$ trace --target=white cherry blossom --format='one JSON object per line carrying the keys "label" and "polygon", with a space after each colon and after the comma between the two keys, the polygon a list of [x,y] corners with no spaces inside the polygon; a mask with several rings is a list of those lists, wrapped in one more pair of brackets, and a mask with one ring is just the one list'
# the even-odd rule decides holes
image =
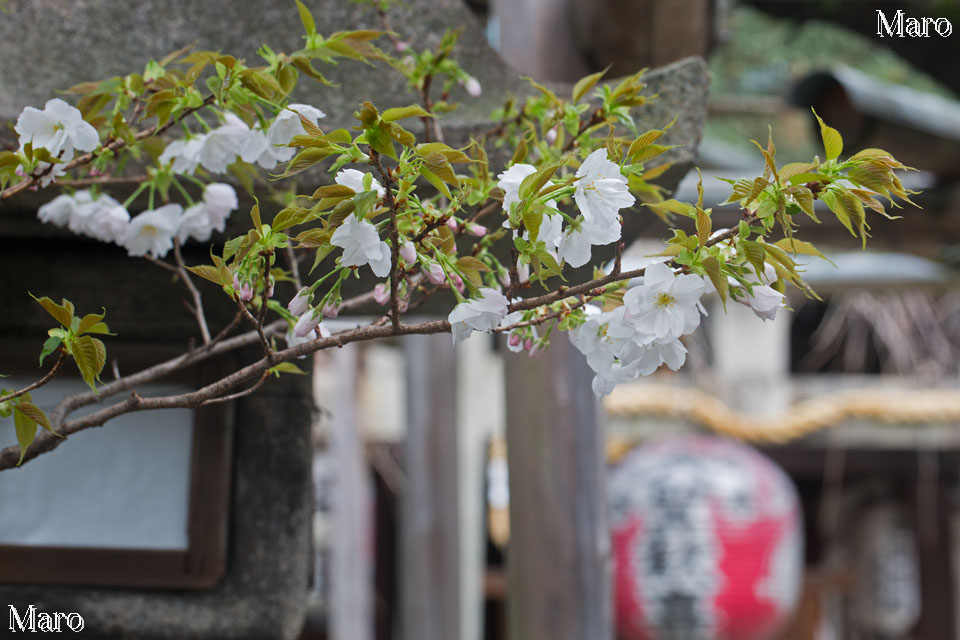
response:
{"label": "white cherry blossom", "polygon": [[170,142],[158,158],[159,164],[164,165],[172,161],[171,169],[175,174],[192,175],[200,163],[200,154],[207,136],[203,134],[186,139],[180,139]]}
{"label": "white cherry blossom", "polygon": [[574,195],[574,199],[580,211],[588,222],[602,224],[605,228],[615,224],[619,225],[618,218],[619,209],[632,206],[636,200],[629,190],[627,178],[623,176],[618,165],[608,160],[606,148],[601,148],[590,154],[584,161],[576,173],[578,179]]}
{"label": "white cherry blossom", "polygon": [[149,254],[155,258],[164,257],[173,247],[173,239],[178,230],[183,210],[180,204],[168,204],[155,209],[141,213],[131,220],[126,233],[120,244],[125,247],[131,256],[143,256]]}
{"label": "white cherry blossom", "polygon": [[238,198],[235,190],[231,185],[223,183],[210,183],[205,188],[203,194],[203,202],[213,228],[219,232],[224,232],[226,225],[226,220],[229,216],[238,206]]}
{"label": "white cherry blossom", "polygon": [[236,158],[240,153],[245,141],[250,134],[250,129],[243,120],[234,114],[227,112],[225,116],[225,123],[211,131],[204,137],[199,156],[200,164],[207,170],[213,173],[221,174],[226,172],[229,165],[236,161]]}
{"label": "white cherry blossom", "polygon": [[361,220],[354,215],[349,215],[345,221],[336,230],[330,240],[331,244],[342,248],[341,264],[345,266],[362,266],[368,263],[377,277],[384,277],[390,272],[391,262],[391,253],[390,248],[385,241],[381,240],[375,226],[367,220]]}
{"label": "white cherry blossom", "polygon": [[705,289],[703,278],[690,274],[675,275],[671,268],[662,263],[655,263],[646,267],[642,284],[627,291],[624,297],[624,303],[636,320],[658,339],[672,339],[694,331],[700,323],[699,301]]}
{"label": "white cherry blossom", "polygon": [[30,142],[34,148],[43,148],[49,151],[52,156],[60,156],[63,161],[72,160],[75,150],[84,151],[93,151],[99,144],[99,136],[96,129],[84,120],[80,111],[57,97],[48,101],[43,110],[28,106],[20,113],[14,129],[18,133],[20,147]]}
{"label": "white cherry blossom", "polygon": [[499,178],[498,187],[504,192],[503,201],[503,210],[509,214],[512,204],[520,202],[519,189],[522,182],[525,178],[537,171],[533,165],[521,163],[518,163],[513,165],[508,169],[497,176]]}
{"label": "white cherry blossom", "polygon": [[[355,193],[359,193],[365,190],[363,183],[366,173],[355,169],[343,169],[337,173],[334,179],[335,183],[352,189]],[[378,197],[383,197],[385,193],[384,188],[374,177],[371,182],[371,189],[377,192]]]}
{"label": "white cherry blossom", "polygon": [[325,113],[314,107],[304,104],[290,104],[278,114],[268,129],[266,136],[269,153],[279,162],[286,162],[293,158],[296,153],[295,149],[286,147],[295,136],[307,134],[298,114],[302,115],[313,124],[317,124],[318,120],[325,117]]}
{"label": "white cherry blossom", "polygon": [[507,298],[497,290],[489,288],[480,288],[480,298],[467,300],[458,304],[448,316],[454,344],[461,342],[469,338],[473,331],[490,332],[498,326],[507,314],[508,304]]}
{"label": "white cherry blossom", "polygon": [[785,296],[768,285],[753,284],[752,291],[747,293],[746,289],[739,289],[734,296],[734,300],[749,307],[757,317],[763,320],[774,320],[778,309],[785,306]]}

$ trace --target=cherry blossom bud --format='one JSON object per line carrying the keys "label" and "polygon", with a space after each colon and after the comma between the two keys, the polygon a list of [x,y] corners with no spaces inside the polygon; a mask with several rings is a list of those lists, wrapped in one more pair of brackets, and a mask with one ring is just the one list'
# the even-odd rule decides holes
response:
{"label": "cherry blossom bud", "polygon": [[456,288],[460,293],[464,293],[465,289],[464,283],[461,277],[454,272],[450,274],[450,278]]}
{"label": "cherry blossom bud", "polygon": [[240,299],[245,302],[252,300],[254,293],[252,288],[248,282],[244,282],[241,286],[239,294]]}
{"label": "cherry blossom bud", "polygon": [[508,343],[512,347],[516,347],[520,346],[521,340],[521,335],[517,332],[512,332],[509,337]]}
{"label": "cherry blossom bud", "polygon": [[527,337],[524,341],[524,345],[523,346],[524,350],[528,351],[528,352],[532,349],[534,345],[534,341],[531,337]]}
{"label": "cherry blossom bud", "polygon": [[558,135],[557,126],[554,126],[546,132],[545,137],[545,141],[550,145],[554,144],[556,140]]}
{"label": "cherry blossom bud", "polygon": [[269,280],[268,285],[264,293],[266,298],[272,298],[274,290],[275,284],[275,280],[271,277]]}
{"label": "cherry blossom bud", "polygon": [[455,218],[451,217],[446,221],[446,225],[451,231],[456,232],[458,229],[458,224]]}
{"label": "cherry blossom bud", "polygon": [[439,263],[433,262],[426,267],[422,269],[424,275],[433,285],[441,285],[445,282],[446,278],[443,270]]}
{"label": "cherry blossom bud", "polygon": [[528,351],[528,355],[530,359],[535,359],[542,355],[543,349],[539,343],[535,343]]}
{"label": "cherry blossom bud", "polygon": [[482,88],[478,80],[474,77],[470,76],[466,81],[465,88],[467,92],[470,96],[476,98],[480,96],[482,92]]}
{"label": "cherry blossom bud", "polygon": [[20,165],[15,169],[15,174],[19,177],[23,178],[27,177],[27,175],[22,165]]}
{"label": "cherry blossom bud", "polygon": [[298,316],[302,315],[308,308],[310,303],[311,293],[307,287],[303,287],[289,303],[287,307],[288,311],[293,315]]}
{"label": "cherry blossom bud", "polygon": [[388,285],[381,283],[374,286],[374,298],[377,303],[381,305],[385,305],[389,302],[390,296],[390,291]]}
{"label": "cherry blossom bud", "polygon": [[333,301],[329,301],[328,303],[324,305],[322,313],[324,317],[333,318],[337,318],[339,311],[339,304]]}
{"label": "cherry blossom bud", "polygon": [[482,225],[470,223],[467,227],[467,232],[471,235],[478,237],[483,237],[488,231],[486,227]]}
{"label": "cherry blossom bud", "polygon": [[417,257],[415,246],[413,242],[408,240],[401,247],[399,251],[400,255],[407,264],[415,264]]}
{"label": "cherry blossom bud", "polygon": [[310,308],[306,312],[301,315],[296,324],[293,332],[296,337],[303,338],[308,337],[321,322],[321,318],[319,314],[315,314]]}
{"label": "cherry blossom bud", "polygon": [[104,175],[102,171],[101,171],[95,167],[92,167],[89,171],[89,175],[93,177],[99,177]]}
{"label": "cherry blossom bud", "polygon": [[395,45],[395,49],[397,53],[402,53],[407,50],[410,46],[407,42],[403,41],[397,41]]}

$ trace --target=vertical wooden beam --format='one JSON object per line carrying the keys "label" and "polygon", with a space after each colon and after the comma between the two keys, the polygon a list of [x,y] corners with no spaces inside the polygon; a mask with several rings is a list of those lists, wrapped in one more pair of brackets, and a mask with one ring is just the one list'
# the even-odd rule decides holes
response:
{"label": "vertical wooden beam", "polygon": [[401,640],[451,640],[460,636],[460,563],[457,465],[456,394],[456,361],[454,347],[448,334],[407,336],[403,340],[406,362],[408,430],[405,451],[406,479],[401,519]]}
{"label": "vertical wooden beam", "polygon": [[508,596],[509,638],[513,640],[559,640],[608,639],[613,637],[609,534],[602,436],[598,427],[597,402],[591,390],[592,373],[581,354],[571,345],[565,333],[556,333],[549,350],[535,361],[522,354],[506,354],[506,388],[508,462],[510,473],[510,505],[511,535],[508,553]]}
{"label": "vertical wooden beam", "polygon": [[539,80],[574,81],[587,73],[588,68],[579,48],[574,45],[574,32],[571,23],[571,0],[492,0],[493,12],[497,17],[499,25],[500,54],[512,67]]}
{"label": "vertical wooden beam", "polygon": [[374,619],[372,602],[373,576],[371,562],[372,553],[371,490],[364,451],[356,417],[356,389],[358,345],[347,345],[333,352],[334,365],[338,372],[338,402],[334,410],[330,432],[330,442],[335,478],[332,503],[333,517],[331,576],[331,613],[330,636],[332,640],[372,640]]}

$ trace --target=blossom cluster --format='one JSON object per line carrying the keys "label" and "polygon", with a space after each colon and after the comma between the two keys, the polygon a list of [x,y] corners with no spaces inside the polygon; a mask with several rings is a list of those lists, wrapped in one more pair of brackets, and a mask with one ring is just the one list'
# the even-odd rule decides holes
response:
{"label": "blossom cluster", "polygon": [[[548,251],[556,258],[573,267],[579,267],[590,261],[592,245],[605,245],[619,240],[621,235],[621,224],[619,218],[619,210],[633,205],[636,199],[629,191],[628,182],[617,164],[609,160],[605,147],[591,153],[584,161],[576,173],[577,181],[573,197],[581,216],[563,226],[563,218],[554,200],[547,200],[545,205],[556,212],[545,214],[536,239],[545,243]],[[512,207],[520,202],[519,191],[523,179],[537,171],[533,165],[518,163],[499,175],[499,187],[504,191],[503,208],[509,214]]]}
{"label": "blossom cluster", "polygon": [[28,106],[20,114],[15,125],[21,152],[29,143],[34,150],[41,149],[47,150],[52,158],[60,160],[50,168],[50,163],[42,162],[38,164],[37,171],[45,172],[41,180],[42,186],[46,186],[58,176],[63,175],[65,164],[72,160],[76,151],[88,152],[99,147],[99,136],[96,129],[84,120],[80,111],[58,98],[47,101],[43,110]]}
{"label": "blossom cluster", "polygon": [[315,125],[325,114],[320,110],[307,104],[290,104],[276,116],[264,133],[259,123],[251,127],[235,114],[228,112],[224,114],[224,123],[207,132],[169,143],[159,157],[159,162],[165,165],[169,163],[174,173],[192,175],[199,166],[212,173],[222,174],[239,157],[246,163],[255,163],[268,170],[273,169],[280,163],[289,161],[295,155],[295,150],[287,146],[296,136],[307,135],[300,116]]}
{"label": "blossom cluster", "polygon": [[570,332],[571,341],[586,357],[589,365],[595,374],[592,386],[597,395],[609,394],[616,384],[651,374],[664,364],[676,371],[685,362],[686,350],[679,337],[692,333],[699,325],[703,310],[700,299],[707,288],[702,277],[690,274],[676,274],[664,263],[654,263],[647,267],[641,284],[630,289],[623,295],[623,305],[610,311],[603,312],[589,305],[585,322]]}
{"label": "blossom cluster", "polygon": [[71,194],[62,194],[39,208],[38,217],[42,222],[68,228],[73,232],[124,247],[131,256],[150,255],[155,258],[164,257],[173,247],[174,237],[182,243],[191,238],[201,241],[208,241],[213,230],[224,232],[227,218],[239,205],[234,187],[221,183],[212,183],[205,187],[202,200],[184,210],[180,204],[168,204],[143,212],[132,218],[124,205],[105,194],[96,194],[88,190],[81,190]]}

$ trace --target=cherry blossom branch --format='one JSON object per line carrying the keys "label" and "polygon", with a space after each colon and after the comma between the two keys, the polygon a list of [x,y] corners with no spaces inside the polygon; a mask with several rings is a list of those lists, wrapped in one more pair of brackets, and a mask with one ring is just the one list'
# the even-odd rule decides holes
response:
{"label": "cherry blossom branch", "polygon": [[211,338],[204,311],[200,292],[193,283],[187,270],[182,256],[179,238],[173,237],[174,249],[174,254],[177,265],[177,271],[190,293],[193,300],[193,311],[201,332],[203,343],[206,344],[210,342]]}
{"label": "cherry blossom branch", "polygon": [[[134,140],[139,141],[152,136],[161,134],[187,117],[213,103],[215,99],[215,95],[208,95],[199,106],[187,108],[177,116],[161,126],[154,125],[135,134]],[[40,180],[54,169],[54,165],[52,164],[46,169],[27,178],[15,185],[11,186],[0,192],[0,200],[7,199],[38,184]],[[63,166],[63,171],[69,171],[77,167],[88,164],[96,158],[95,151],[86,153],[70,161]],[[125,139],[119,138],[101,147],[101,151],[116,151],[127,145]]]}
{"label": "cherry blossom branch", "polygon": [[67,357],[66,353],[61,351],[57,360],[49,372],[41,379],[18,391],[6,395],[0,396],[0,403],[6,402],[21,396],[33,390],[43,386],[52,380],[58,374],[64,363]]}
{"label": "cherry blossom branch", "polygon": [[[73,420],[65,421],[57,413],[60,407],[54,412],[53,428],[60,436],[45,431],[41,432],[24,454],[24,462],[54,449],[68,436],[88,428],[99,426],[112,419],[125,414],[145,410],[175,408],[196,408],[213,399],[221,397],[237,387],[255,378],[275,364],[270,358],[265,357],[193,392],[170,396],[144,398],[134,391],[126,400]],[[331,347],[341,347],[352,342],[373,340],[398,335],[446,333],[450,331],[450,324],[445,320],[437,320],[402,326],[397,327],[368,325],[345,331],[326,338],[321,338],[276,352],[277,359],[282,361],[289,360]],[[19,445],[14,445],[0,450],[0,470],[15,467],[20,459]]]}
{"label": "cherry blossom branch", "polygon": [[265,370],[255,384],[245,390],[224,396],[209,399],[203,402],[202,406],[228,402],[250,395],[261,387],[271,374],[269,370]]}

